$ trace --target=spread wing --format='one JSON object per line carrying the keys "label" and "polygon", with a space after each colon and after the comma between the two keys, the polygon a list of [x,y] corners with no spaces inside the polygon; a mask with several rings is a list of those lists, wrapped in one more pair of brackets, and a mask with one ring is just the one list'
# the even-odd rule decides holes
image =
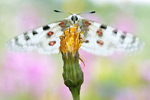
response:
{"label": "spread wing", "polygon": [[59,53],[60,40],[59,37],[60,36],[63,34],[63,30],[67,27],[69,27],[68,21],[67,19],[65,20],[59,21],[55,23],[50,24],[40,27],[36,29],[31,30],[25,33],[19,35],[7,42],[6,47],[11,50],[13,51],[20,52],[25,52],[29,51],[36,50],[40,53],[44,54]]}
{"label": "spread wing", "polygon": [[139,50],[140,49],[144,46],[144,42],[140,41],[138,37],[132,35],[132,34],[125,32],[122,31],[103,24],[98,23],[93,21],[85,20],[87,19],[82,19],[80,22],[79,26],[82,26],[82,30],[86,33],[84,35],[85,39],[81,47],[81,49],[85,50],[86,51],[94,54],[99,55],[105,56],[114,54],[116,52],[128,53],[132,53]]}

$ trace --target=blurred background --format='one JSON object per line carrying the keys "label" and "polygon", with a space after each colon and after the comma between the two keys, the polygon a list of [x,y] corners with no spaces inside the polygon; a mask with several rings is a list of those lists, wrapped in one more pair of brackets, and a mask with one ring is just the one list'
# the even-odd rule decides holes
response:
{"label": "blurred background", "polygon": [[88,14],[81,15],[84,17],[113,27],[118,28],[131,33],[137,36],[142,40],[145,41],[145,46],[143,52],[135,56],[124,56],[114,55],[106,57],[97,56],[80,50],[80,54],[86,59],[85,63],[86,67],[82,65],[80,66],[83,68],[84,76],[84,82],[81,89],[81,100],[150,100],[150,33],[150,0],[23,0],[1,0],[0,3],[0,70],[0,100],[73,100],[70,92],[63,82],[62,71],[63,73],[63,62],[61,58],[61,54],[45,55],[41,55],[36,52],[24,53],[15,53],[10,51],[5,48],[5,43],[13,37],[19,34],[37,27],[63,19],[67,17],[67,14],[58,14],[53,12],[54,8],[55,9],[76,13],[95,10],[97,13],[92,15]]}

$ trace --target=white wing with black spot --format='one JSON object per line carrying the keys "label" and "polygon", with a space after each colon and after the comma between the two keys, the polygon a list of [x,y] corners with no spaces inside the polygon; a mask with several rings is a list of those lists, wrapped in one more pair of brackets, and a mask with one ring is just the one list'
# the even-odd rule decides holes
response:
{"label": "white wing with black spot", "polygon": [[132,53],[135,51],[137,51],[143,47],[144,46],[144,42],[140,41],[139,38],[136,37],[129,33],[126,33],[120,30],[115,29],[109,26],[92,21],[81,22],[84,24],[86,23],[86,25],[83,25],[85,30],[85,42],[82,43],[81,49],[85,50],[86,51],[94,54],[99,55],[105,56],[114,54],[115,52]]}
{"label": "white wing with black spot", "polygon": [[62,20],[64,21],[58,21],[58,22],[43,26],[38,28],[19,35],[9,41],[8,42],[6,45],[7,48],[13,51],[20,52],[26,52],[31,51],[35,49],[36,50],[40,53],[44,54],[59,53],[60,40],[59,37],[60,36],[63,34],[63,30],[66,26],[67,20]]}

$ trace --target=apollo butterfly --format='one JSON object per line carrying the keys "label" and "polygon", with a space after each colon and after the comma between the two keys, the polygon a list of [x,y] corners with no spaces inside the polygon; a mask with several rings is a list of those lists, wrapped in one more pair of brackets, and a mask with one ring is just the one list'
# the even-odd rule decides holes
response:
{"label": "apollo butterfly", "polygon": [[[69,17],[63,20],[40,27],[19,35],[9,41],[6,45],[10,50],[24,52],[29,51],[36,50],[40,53],[45,54],[59,53],[60,41],[61,43],[60,37],[65,34],[64,33],[65,30],[75,25],[78,26],[78,29],[85,33],[81,35],[83,40],[82,44],[80,48],[88,52],[98,55],[105,56],[114,54],[114,52],[122,52],[127,53],[136,51],[144,46],[144,42],[140,41],[139,38],[129,33],[125,33],[121,30],[113,28],[104,24],[99,23],[97,22],[82,18],[79,14],[71,14]],[[60,12],[62,11],[54,10],[56,12]],[[88,12],[91,13],[95,13],[95,11],[91,11],[93,12]]]}

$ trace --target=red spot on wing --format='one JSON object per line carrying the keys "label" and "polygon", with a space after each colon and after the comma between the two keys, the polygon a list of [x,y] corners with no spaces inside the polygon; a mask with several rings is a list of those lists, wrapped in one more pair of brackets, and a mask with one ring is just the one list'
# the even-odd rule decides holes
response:
{"label": "red spot on wing", "polygon": [[56,43],[56,41],[53,41],[49,42],[49,45],[52,46]]}
{"label": "red spot on wing", "polygon": [[85,43],[89,43],[89,40],[85,40]]}
{"label": "red spot on wing", "polygon": [[47,33],[48,36],[50,36],[54,34],[51,30],[50,32]]}
{"label": "red spot on wing", "polygon": [[102,36],[103,32],[102,34],[102,30],[98,29],[100,30],[97,30],[97,34],[100,36]]}
{"label": "red spot on wing", "polygon": [[90,21],[86,21],[84,22],[86,27],[87,27],[92,24],[88,22]]}
{"label": "red spot on wing", "polygon": [[64,27],[64,22],[60,22],[62,23],[59,23],[59,26]]}
{"label": "red spot on wing", "polygon": [[104,43],[104,42],[100,40],[96,42],[100,45],[103,45]]}

